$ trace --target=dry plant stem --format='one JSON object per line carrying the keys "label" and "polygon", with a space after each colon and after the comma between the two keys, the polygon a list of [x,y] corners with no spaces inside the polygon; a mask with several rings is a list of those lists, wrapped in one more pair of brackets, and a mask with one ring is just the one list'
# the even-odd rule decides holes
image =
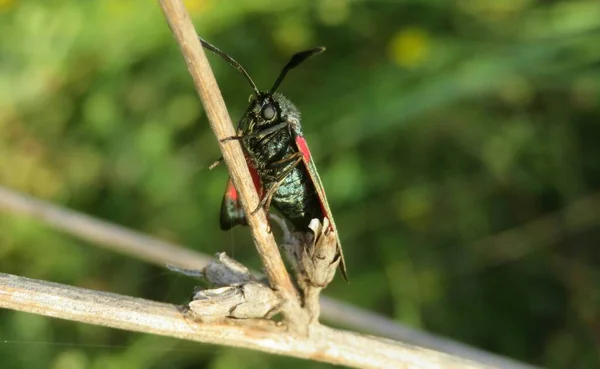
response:
{"label": "dry plant stem", "polygon": [[299,288],[302,292],[303,305],[309,319],[308,324],[312,325],[319,324],[320,306],[319,296],[321,292],[334,278],[340,262],[340,257],[338,246],[338,240],[335,234],[330,231],[328,219],[326,218],[321,221],[313,218],[308,227],[312,230],[310,238],[305,232],[295,233],[290,233],[284,225],[284,240],[282,246],[296,273],[296,279]]}
{"label": "dry plant stem", "polygon": [[311,320],[310,323],[313,324],[318,324],[321,311],[320,303],[320,299],[319,299],[322,288],[312,287],[305,290],[305,294],[306,294],[304,298],[305,302],[305,307]]}
{"label": "dry plant stem", "polygon": [[[31,217],[59,230],[79,237],[101,247],[164,267],[165,264],[172,264],[182,268],[193,269],[203,269],[212,258],[179,245],[157,239],[114,224],[25,195],[0,186],[0,209],[7,212]],[[320,299],[321,316],[329,322],[357,330],[448,353],[484,363],[496,367],[515,369],[534,369],[534,367],[445,338],[420,330],[406,326],[371,312],[322,295]],[[600,209],[600,193],[575,203],[576,207],[569,207],[569,213],[580,218],[575,209]],[[512,245],[502,245],[507,248]],[[585,223],[582,219],[579,223]]]}
{"label": "dry plant stem", "polygon": [[270,232],[265,213],[262,209],[255,214],[251,214],[259,202],[239,141],[234,140],[223,143],[222,139],[236,135],[234,129],[216,81],[190,18],[181,0],[159,0],[161,7],[181,50],[198,93],[205,108],[211,127],[217,138],[232,180],[240,196],[256,246],[260,254],[268,278],[272,288],[280,292],[286,300],[298,306],[298,296],[285,267],[273,236]]}
{"label": "dry plant stem", "polygon": [[[7,212],[32,217],[60,230],[81,238],[101,247],[161,266],[170,264],[189,269],[203,269],[212,258],[190,250],[184,247],[164,241],[59,206],[27,196],[0,186],[0,208]],[[413,344],[463,357],[497,367],[515,369],[533,369],[534,367],[472,347],[468,345],[400,324],[387,318],[333,299],[325,296],[320,297],[321,316],[330,322],[362,331]],[[581,206],[600,208],[600,194],[581,201]]]}
{"label": "dry plant stem", "polygon": [[410,345],[320,326],[314,328],[314,336],[309,339],[289,334],[269,321],[262,320],[213,323],[204,323],[186,319],[177,306],[109,293],[95,291],[0,273],[0,307],[81,322],[214,344],[234,346],[359,368],[484,368],[479,365],[460,358]]}

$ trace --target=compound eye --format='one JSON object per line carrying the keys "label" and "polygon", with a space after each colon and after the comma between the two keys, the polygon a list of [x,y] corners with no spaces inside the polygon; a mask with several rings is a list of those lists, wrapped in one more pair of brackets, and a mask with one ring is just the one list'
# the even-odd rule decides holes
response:
{"label": "compound eye", "polygon": [[269,120],[273,119],[275,117],[276,113],[275,107],[271,104],[266,104],[262,109],[261,114],[264,119]]}

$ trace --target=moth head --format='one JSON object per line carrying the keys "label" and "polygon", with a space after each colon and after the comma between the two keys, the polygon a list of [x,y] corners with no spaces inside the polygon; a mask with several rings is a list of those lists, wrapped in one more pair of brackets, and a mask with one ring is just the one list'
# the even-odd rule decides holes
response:
{"label": "moth head", "polygon": [[247,112],[248,117],[252,123],[250,128],[259,127],[264,128],[274,124],[280,123],[285,117],[280,104],[282,96],[278,94],[271,94],[267,92],[263,92],[256,98],[253,94],[250,100],[250,105]]}
{"label": "moth head", "polygon": [[251,96],[250,105],[243,119],[245,127],[250,131],[257,129],[262,129],[285,122],[296,126],[300,120],[300,112],[292,102],[280,93],[271,94],[267,92],[263,92],[258,98]]}

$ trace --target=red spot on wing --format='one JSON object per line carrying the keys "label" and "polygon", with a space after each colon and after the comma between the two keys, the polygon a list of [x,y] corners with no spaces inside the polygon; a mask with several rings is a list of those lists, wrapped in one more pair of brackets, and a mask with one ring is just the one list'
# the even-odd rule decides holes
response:
{"label": "red spot on wing", "polygon": [[[250,172],[256,190],[259,195],[262,193],[262,187],[261,183],[260,178],[256,169],[248,162],[248,168]],[[237,202],[239,198],[237,191],[232,182],[229,178],[226,189],[226,197],[232,201]]]}
{"label": "red spot on wing", "polygon": [[236,190],[231,180],[232,179],[229,179],[227,184],[226,191],[226,197],[231,200],[233,201],[237,201],[238,199],[238,195]]}
{"label": "red spot on wing", "polygon": [[262,187],[261,183],[260,178],[257,171],[253,166],[248,163],[248,167],[253,181],[257,192],[260,195],[262,192]]}
{"label": "red spot on wing", "polygon": [[300,136],[296,136],[295,141],[299,151],[302,153],[304,163],[310,177],[313,185],[318,195],[322,213],[323,217],[327,217],[331,219],[331,216],[325,202],[326,201],[324,198],[325,194],[317,174],[308,145],[304,137]]}
{"label": "red spot on wing", "polygon": [[310,162],[308,161],[312,160],[310,151],[307,144],[306,140],[301,136],[296,136],[295,138],[296,144],[299,150],[302,154],[305,161],[306,162]]}

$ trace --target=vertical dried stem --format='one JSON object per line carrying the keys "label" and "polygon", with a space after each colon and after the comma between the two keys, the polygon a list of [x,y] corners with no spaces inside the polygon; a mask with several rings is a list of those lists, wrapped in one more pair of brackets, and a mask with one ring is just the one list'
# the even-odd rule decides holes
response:
{"label": "vertical dried stem", "polygon": [[205,108],[211,127],[217,137],[225,162],[228,166],[231,178],[240,196],[256,246],[259,252],[272,288],[280,292],[286,300],[298,306],[298,296],[285,267],[273,236],[270,232],[265,213],[262,209],[255,214],[251,214],[258,204],[259,200],[254,186],[239,142],[235,141],[222,142],[222,140],[235,134],[228,112],[209,64],[198,38],[190,18],[181,0],[160,0],[159,2],[172,31],[180,47],[198,93]]}

